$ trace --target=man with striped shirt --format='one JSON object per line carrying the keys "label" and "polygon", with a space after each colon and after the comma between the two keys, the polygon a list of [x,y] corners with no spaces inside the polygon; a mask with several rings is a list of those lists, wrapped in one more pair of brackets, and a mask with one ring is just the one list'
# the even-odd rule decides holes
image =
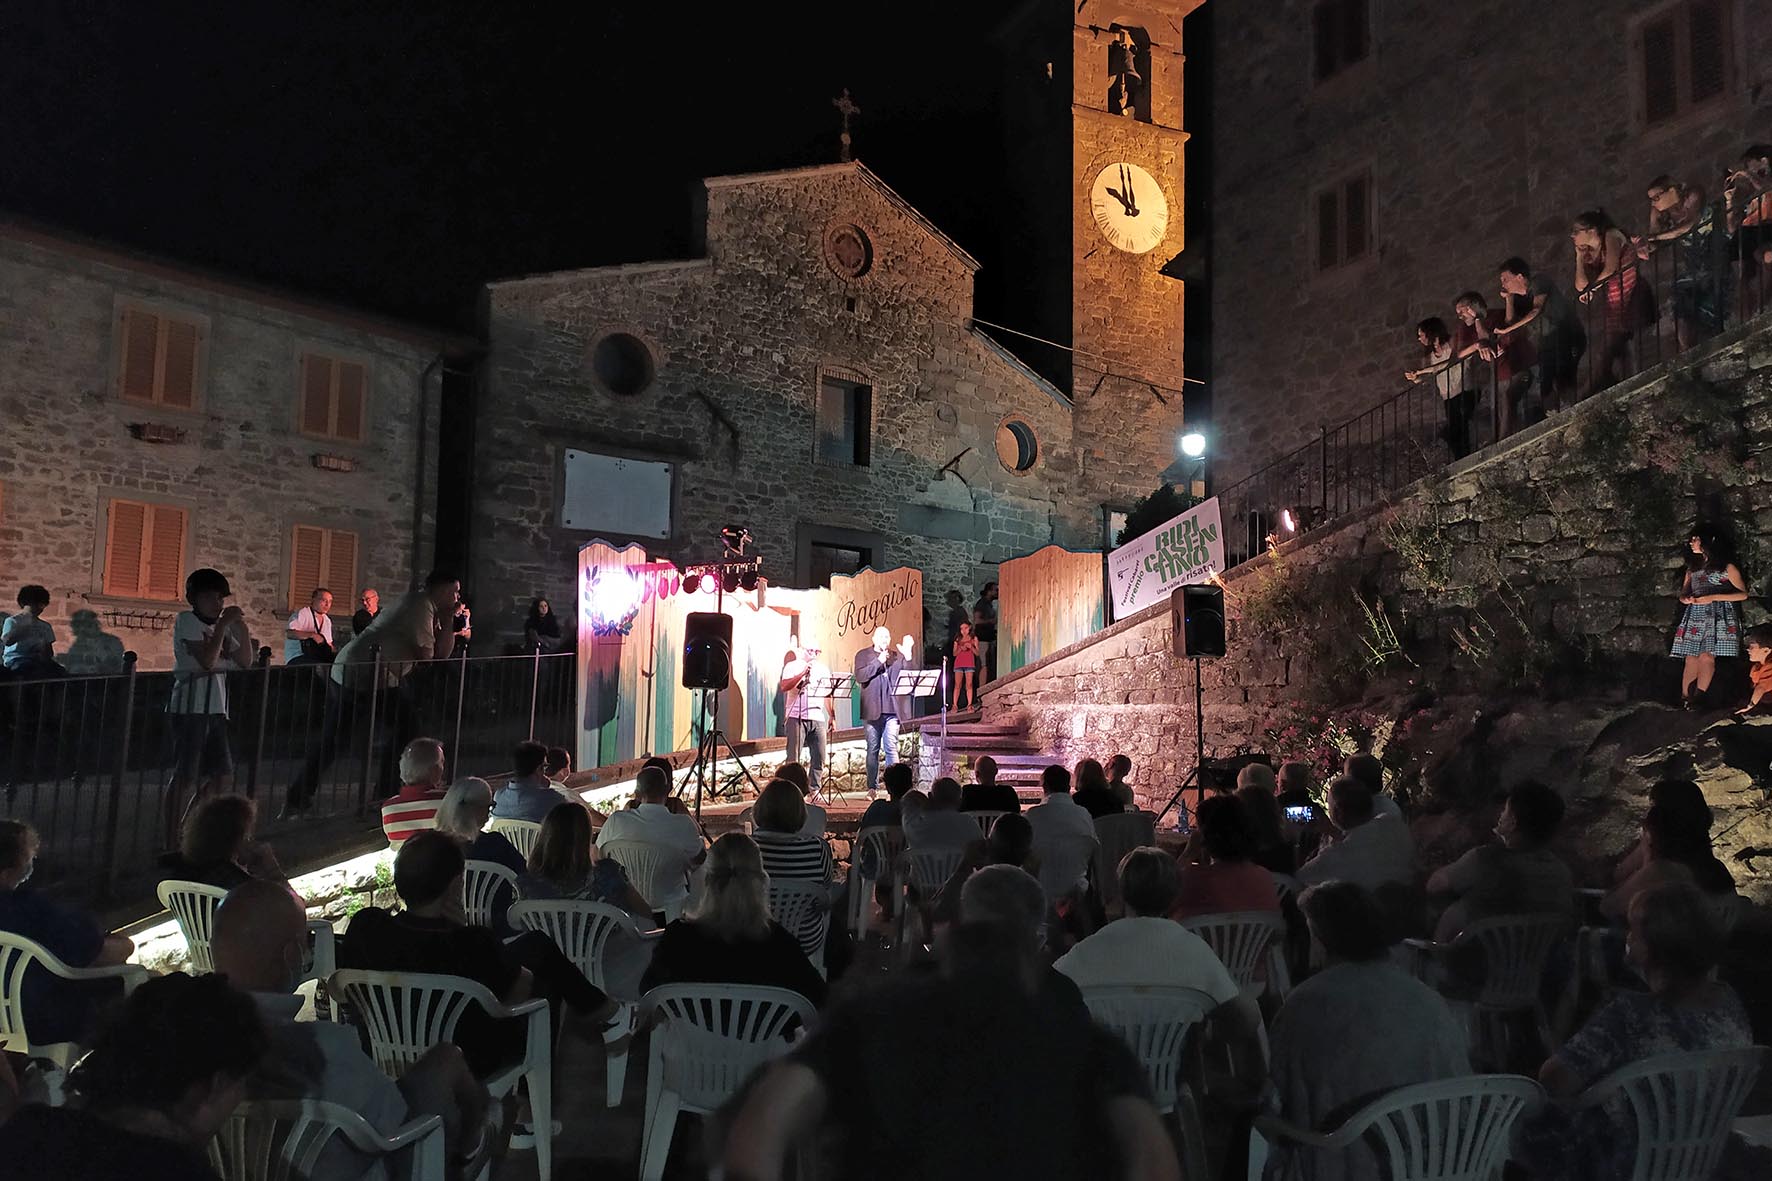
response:
{"label": "man with striped shirt", "polygon": [[412,833],[436,828],[437,809],[446,792],[445,779],[446,763],[443,745],[437,739],[421,737],[413,740],[403,750],[399,760],[400,777],[403,785],[398,793],[382,804],[382,825],[391,847],[397,850]]}

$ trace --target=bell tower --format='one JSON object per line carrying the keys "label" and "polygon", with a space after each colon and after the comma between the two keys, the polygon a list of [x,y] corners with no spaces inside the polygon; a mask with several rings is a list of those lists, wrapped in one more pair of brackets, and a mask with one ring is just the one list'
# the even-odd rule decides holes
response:
{"label": "bell tower", "polygon": [[1067,6],[1070,21],[1071,247],[1071,383],[1077,451],[1084,488],[1104,503],[1129,501],[1153,490],[1174,460],[1183,422],[1183,283],[1164,272],[1185,246],[1182,19],[1203,0],[1088,0]]}

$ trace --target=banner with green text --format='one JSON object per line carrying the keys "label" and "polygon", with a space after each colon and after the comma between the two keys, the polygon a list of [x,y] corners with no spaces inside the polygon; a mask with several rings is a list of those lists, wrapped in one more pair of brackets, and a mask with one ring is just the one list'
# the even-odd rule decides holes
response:
{"label": "banner with green text", "polygon": [[1174,587],[1204,582],[1224,568],[1224,551],[1218,499],[1214,497],[1108,553],[1108,561],[1115,620],[1123,619],[1152,604],[1166,601]]}

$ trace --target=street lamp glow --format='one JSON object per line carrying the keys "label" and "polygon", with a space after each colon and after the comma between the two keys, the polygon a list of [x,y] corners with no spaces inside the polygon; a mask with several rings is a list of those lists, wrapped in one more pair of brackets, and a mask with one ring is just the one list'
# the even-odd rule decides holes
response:
{"label": "street lamp glow", "polygon": [[1183,455],[1191,459],[1198,459],[1205,454],[1207,447],[1206,437],[1200,432],[1191,432],[1182,436],[1180,440],[1180,449]]}

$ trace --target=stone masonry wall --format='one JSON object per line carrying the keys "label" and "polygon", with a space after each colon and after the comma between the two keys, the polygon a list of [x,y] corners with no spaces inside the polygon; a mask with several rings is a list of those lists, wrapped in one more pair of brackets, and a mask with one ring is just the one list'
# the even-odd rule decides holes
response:
{"label": "stone masonry wall", "polygon": [[[0,235],[0,588],[8,614],[20,583],[41,582],[54,596],[46,617],[58,632],[58,653],[70,670],[88,673],[119,670],[125,649],[137,651],[142,669],[170,667],[170,621],[185,603],[113,600],[103,595],[104,505],[112,496],[175,504],[191,511],[185,567],[213,566],[226,573],[256,637],[281,659],[292,526],[299,523],[355,530],[359,538],[359,582],[391,597],[406,588],[429,558],[436,485],[437,396],[435,376],[422,403],[419,377],[443,343],[350,324],[178,277],[167,269]],[[207,377],[194,412],[124,404],[116,394],[118,300],[128,298],[207,319]],[[368,441],[358,447],[306,438],[296,430],[300,353],[307,348],[369,361]],[[427,418],[421,553],[412,553],[421,407]],[[132,437],[130,423],[166,424],[186,432],[181,442],[157,445]],[[311,458],[317,452],[351,457],[357,468],[349,473],[318,471]],[[341,596],[333,610],[343,636],[355,604]],[[146,626],[122,626],[113,612],[127,612]]]}
{"label": "stone masonry wall", "polygon": [[[1672,6],[1659,0],[1473,0],[1373,0],[1370,59],[1321,84],[1313,84],[1310,0],[1279,0],[1221,8],[1215,23],[1213,296],[1214,472],[1221,487],[1314,437],[1320,425],[1340,423],[1377,405],[1402,388],[1400,373],[1418,360],[1412,325],[1429,314],[1450,318],[1453,297],[1467,288],[1492,293],[1500,260],[1519,253],[1567,289],[1574,273],[1567,224],[1579,211],[1603,205],[1626,230],[1640,231],[1646,219],[1644,185],[1665,171],[1717,193],[1720,174],[1748,143],[1772,138],[1772,0],[1739,0],[1731,5],[1736,83],[1728,95],[1671,124],[1642,129],[1635,22]],[[1373,246],[1365,262],[1318,274],[1313,237],[1318,189],[1369,168],[1374,192]]]}
{"label": "stone masonry wall", "polygon": [[[515,630],[532,594],[570,603],[576,551],[592,534],[559,527],[560,451],[569,447],[669,460],[679,465],[674,537],[648,547],[681,563],[717,559],[720,526],[747,525],[772,583],[795,584],[797,540],[809,528],[850,530],[880,538],[875,566],[911,565],[923,570],[933,633],[940,632],[945,590],[958,587],[969,601],[1001,561],[1058,539],[1093,540],[1100,521],[1082,485],[1066,400],[970,326],[973,264],[857,164],[709,182],[705,259],[564,273],[491,285],[484,305],[490,351],[478,417],[474,549],[481,606],[496,606],[503,629]],[[814,401],[821,371],[869,383],[873,391],[872,463],[864,468],[825,465],[814,460]],[[590,379],[586,350],[611,329],[636,334],[652,350],[658,375],[650,389],[622,398]],[[822,236],[833,219],[861,225],[873,243],[873,267],[857,280],[842,280],[825,261]],[[1039,458],[1031,472],[1012,474],[996,458],[996,429],[1011,414],[1038,436]]]}
{"label": "stone masonry wall", "polygon": [[[1277,760],[1300,756],[1299,748],[1274,749],[1266,734],[1306,717],[1362,708],[1395,719],[1434,702],[1465,701],[1463,741],[1512,715],[1511,726],[1540,728],[1532,744],[1572,743],[1533,766],[1502,771],[1511,756],[1506,741],[1454,768],[1456,741],[1421,739],[1439,758],[1439,791],[1467,790],[1469,806],[1481,808],[1505,775],[1537,774],[1587,796],[1598,818],[1612,787],[1653,777],[1631,760],[1657,747],[1659,730],[1710,721],[1644,703],[1674,701],[1679,667],[1665,656],[1675,620],[1684,541],[1701,515],[1735,532],[1750,593],[1745,623],[1762,623],[1772,549],[1758,538],[1772,527],[1772,477],[1758,457],[1772,441],[1772,329],[1761,320],[1672,365],[1625,383],[1397,495],[1387,505],[1313,534],[1226,576],[1231,652],[1203,664],[1208,758],[1263,751]],[[984,695],[987,722],[1021,722],[1057,761],[1130,753],[1144,805],[1160,807],[1194,764],[1193,668],[1171,654],[1172,624],[1166,604],[1154,607],[992,684]],[[1761,815],[1761,784],[1772,748],[1743,757],[1725,734],[1736,768],[1704,784],[1734,847],[1772,833]],[[1723,660],[1717,682],[1723,705],[1746,699],[1744,661]],[[1394,631],[1395,645],[1363,615],[1355,596]],[[1628,823],[1598,827],[1614,843],[1631,839]]]}

